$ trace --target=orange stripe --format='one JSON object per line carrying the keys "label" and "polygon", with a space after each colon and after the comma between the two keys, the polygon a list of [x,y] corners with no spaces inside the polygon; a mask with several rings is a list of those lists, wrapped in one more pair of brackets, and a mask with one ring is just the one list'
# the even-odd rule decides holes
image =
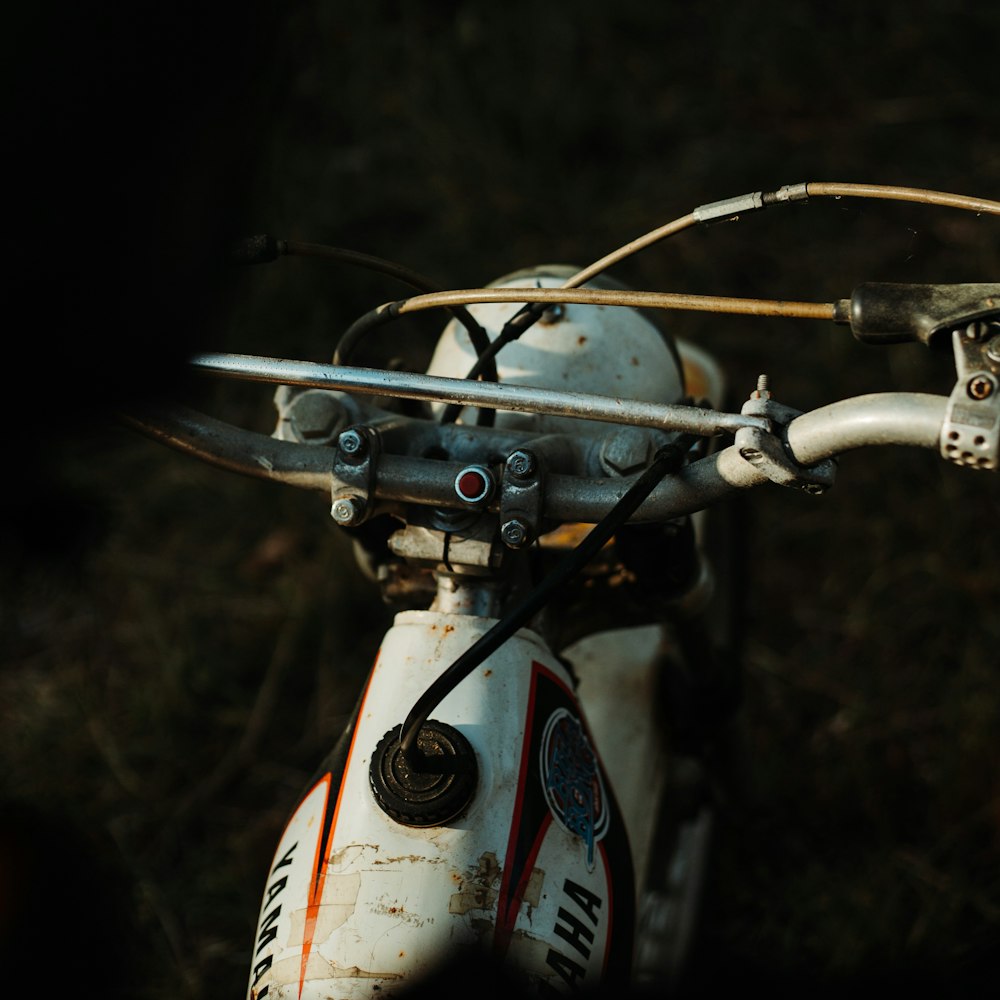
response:
{"label": "orange stripe", "polygon": [[[345,764],[343,777],[338,792],[332,823],[328,836],[322,864],[318,871],[314,866],[315,880],[309,896],[304,927],[302,956],[300,968],[300,982],[298,995],[301,999],[307,965],[310,953],[327,871],[329,858],[333,842],[356,741],[361,727],[369,690],[377,667],[378,655],[375,660],[364,694]],[[317,861],[321,844],[317,842]],[[330,781],[329,773],[325,780]]]}

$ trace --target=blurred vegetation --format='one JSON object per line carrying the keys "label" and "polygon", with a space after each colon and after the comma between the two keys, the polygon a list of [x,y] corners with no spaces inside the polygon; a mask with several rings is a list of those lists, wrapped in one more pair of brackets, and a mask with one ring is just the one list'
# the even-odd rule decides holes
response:
{"label": "blurred vegetation", "polygon": [[[219,251],[214,241],[260,231],[393,257],[454,287],[471,287],[533,262],[584,262],[703,202],[807,179],[900,183],[1000,198],[995,6],[965,2],[799,4],[777,9],[720,3],[424,4],[367,1],[228,9],[211,24],[178,15],[168,42],[131,20],[110,27],[122,72],[100,76],[105,139],[52,182],[44,170],[18,220],[37,238],[67,205],[83,229],[94,213],[112,246],[78,255],[89,292],[81,299],[49,244],[31,258],[41,339],[26,330],[11,359],[10,376],[30,383],[16,393],[18,486],[5,498],[0,726],[5,959],[49,950],[46,927],[77,942],[74,974],[147,999],[242,996],[263,876],[285,816],[343,722],[389,618],[317,498],[230,476],[142,440],[109,419],[142,362],[160,385],[190,346],[324,361],[352,318],[401,292],[385,278],[286,258],[192,290],[184,262]],[[736,973],[770,982],[925,984],[979,972],[1000,935],[1000,588],[997,477],[945,467],[931,455],[897,449],[846,456],[835,489],[820,501],[770,488],[753,497],[747,596],[748,803],[725,822],[692,990]],[[859,280],[995,280],[1000,272],[1000,229],[995,220],[929,207],[821,200],[689,232],[623,265],[617,276],[638,288],[824,300],[845,296]],[[715,351],[741,395],[766,370],[778,399],[803,409],[868,390],[950,391],[951,361],[916,348],[864,349],[844,331],[802,322],[675,316],[673,329]],[[165,382],[216,413],[262,431],[272,418],[267,388]],[[427,360],[439,317],[392,327],[371,351]],[[140,159],[118,206],[118,155],[139,135],[153,145],[196,138],[155,163]],[[94,65],[83,45],[58,76],[70,92]],[[124,218],[155,247],[149,255],[117,236]],[[131,223],[159,195],[182,210]],[[37,383],[15,361],[56,363]],[[146,105],[126,126],[122,90]]]}

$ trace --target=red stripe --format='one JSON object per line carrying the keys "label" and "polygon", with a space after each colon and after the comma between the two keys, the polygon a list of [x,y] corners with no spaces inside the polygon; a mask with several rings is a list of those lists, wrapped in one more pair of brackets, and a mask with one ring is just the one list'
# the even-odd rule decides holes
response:
{"label": "red stripe", "polygon": [[[498,902],[497,919],[494,937],[494,951],[499,956],[504,955],[508,948],[520,900],[516,890],[524,891],[524,872],[512,897],[510,883],[517,844],[517,834],[520,827],[530,753],[530,733],[533,722],[536,692],[537,663],[533,663],[528,702],[524,719],[524,737],[515,802]],[[530,853],[536,858],[540,842],[537,837]],[[542,834],[548,824],[544,824]]]}

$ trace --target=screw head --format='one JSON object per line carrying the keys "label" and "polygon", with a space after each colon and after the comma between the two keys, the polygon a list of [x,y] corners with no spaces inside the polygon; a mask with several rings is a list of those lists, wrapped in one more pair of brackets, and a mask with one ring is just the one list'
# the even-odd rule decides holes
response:
{"label": "screw head", "polygon": [[366,444],[364,437],[355,429],[349,428],[339,435],[338,442],[338,446],[345,455],[356,456],[360,457],[364,452]]}
{"label": "screw head", "polygon": [[760,461],[762,457],[762,453],[757,449],[750,447],[745,447],[740,450],[740,454],[747,462],[755,463]]}
{"label": "screw head", "polygon": [[342,497],[334,501],[331,507],[331,515],[335,522],[342,526],[350,526],[360,521],[363,513],[363,505],[357,498],[349,497]]}
{"label": "screw head", "polygon": [[513,549],[517,549],[521,548],[529,542],[529,533],[527,525],[520,518],[512,518],[501,525],[500,534],[501,539],[506,546]]}
{"label": "screw head", "polygon": [[529,451],[520,449],[511,453],[507,459],[507,466],[513,476],[519,479],[527,478],[533,474],[537,463],[534,455]]}
{"label": "screw head", "polygon": [[994,391],[995,385],[991,377],[983,373],[979,373],[971,377],[967,384],[967,393],[973,399],[981,401],[990,397]]}

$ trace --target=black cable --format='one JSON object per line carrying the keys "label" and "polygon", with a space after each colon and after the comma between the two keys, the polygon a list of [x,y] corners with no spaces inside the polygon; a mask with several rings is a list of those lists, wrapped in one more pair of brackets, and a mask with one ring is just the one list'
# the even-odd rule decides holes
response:
{"label": "black cable", "polygon": [[401,726],[401,750],[413,767],[424,767],[422,754],[417,745],[418,736],[433,710],[453,689],[506,641],[529,622],[548,602],[554,594],[579,572],[603,547],[632,515],[662,479],[680,468],[690,447],[698,437],[694,435],[680,435],[677,440],[659,451],[654,460],[603,519],[597,524],[578,546],[565,556],[548,576],[526,595],[494,626],[482,636],[438,677],[417,700]]}
{"label": "black cable", "polygon": [[[395,262],[361,252],[320,244],[278,239],[269,235],[257,235],[240,241],[230,250],[230,259],[235,263],[245,265],[271,262],[281,255],[312,256],[322,257],[386,274],[421,292],[433,293],[443,291],[442,287],[422,274]],[[393,310],[388,316],[377,310],[362,317],[351,326],[338,343],[334,363],[340,364],[362,337],[374,327],[395,318],[399,314]],[[465,327],[478,359],[489,349],[490,341],[487,334],[465,306],[458,305],[447,310]],[[495,382],[497,378],[496,368],[491,355],[481,373],[486,380]]]}
{"label": "black cable", "polygon": [[[475,380],[484,374],[486,365],[493,365],[495,371],[495,358],[501,349],[516,340],[531,328],[549,306],[543,304],[536,303],[525,305],[512,317],[506,322],[498,335],[479,356],[466,376],[466,380]],[[443,413],[441,420],[442,424],[455,422],[462,409],[462,404],[448,404]],[[493,424],[494,410],[481,410],[480,414],[489,413],[488,423]]]}

